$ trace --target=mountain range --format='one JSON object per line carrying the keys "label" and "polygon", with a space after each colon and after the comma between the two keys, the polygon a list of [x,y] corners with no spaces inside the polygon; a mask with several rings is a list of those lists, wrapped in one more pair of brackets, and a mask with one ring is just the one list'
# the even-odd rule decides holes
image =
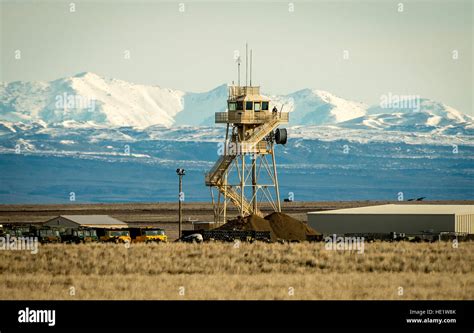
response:
{"label": "mountain range", "polygon": [[[210,126],[214,124],[214,112],[226,111],[227,85],[223,84],[207,92],[195,93],[155,86],[149,86],[131,83],[121,80],[102,77],[94,73],[84,72],[71,77],[63,78],[49,82],[22,82],[0,83],[0,119],[5,125],[23,123],[29,124],[36,123],[42,126],[123,127],[145,128],[157,125],[172,127],[185,125],[196,126]],[[474,133],[474,118],[441,103],[425,98],[419,99],[417,108],[398,106],[369,106],[361,102],[347,100],[322,90],[304,89],[285,95],[269,95],[273,104],[284,111],[290,112],[290,125],[335,125],[343,128],[384,130],[410,132],[431,132],[453,135]]]}
{"label": "mountain range", "polygon": [[[224,140],[224,128],[214,124],[214,113],[226,110],[227,84],[222,84],[207,92],[195,93],[153,86],[139,85],[87,72],[49,82],[20,82],[0,83],[0,203],[69,203],[69,193],[74,192],[78,202],[176,201],[176,167],[187,169],[185,180],[186,199],[192,201],[209,201],[209,190],[204,186],[203,177],[218,157],[218,144]],[[423,197],[430,199],[474,199],[474,118],[439,102],[424,98],[415,99],[416,104],[393,103],[370,106],[360,102],[347,100],[322,90],[304,89],[284,95],[274,95],[264,92],[280,110],[290,112],[288,144],[276,147],[282,197],[292,192],[297,200],[398,200],[402,192],[406,198]]]}

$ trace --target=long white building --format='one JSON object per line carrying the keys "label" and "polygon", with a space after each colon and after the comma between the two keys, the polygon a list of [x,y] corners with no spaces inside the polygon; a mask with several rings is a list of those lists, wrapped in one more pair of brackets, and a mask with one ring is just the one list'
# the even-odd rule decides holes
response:
{"label": "long white building", "polygon": [[409,234],[417,234],[428,231],[437,233],[440,232],[454,232],[474,234],[474,205],[433,205],[425,204],[421,205],[415,204],[389,204],[383,205],[315,212],[308,212],[308,223],[311,227],[324,234],[367,233],[382,233],[397,232]]}

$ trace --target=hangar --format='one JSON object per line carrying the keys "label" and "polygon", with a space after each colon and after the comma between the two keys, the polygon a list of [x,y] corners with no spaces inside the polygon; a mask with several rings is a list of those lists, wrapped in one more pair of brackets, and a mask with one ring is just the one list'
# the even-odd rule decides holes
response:
{"label": "hangar", "polygon": [[55,227],[72,228],[86,227],[91,228],[126,228],[129,226],[127,224],[119,220],[107,215],[61,215],[49,220],[44,223],[45,226]]}
{"label": "hangar", "polygon": [[474,234],[474,205],[431,205],[427,204],[419,205],[397,204],[382,205],[325,211],[311,212],[307,214],[308,220],[308,224],[313,228],[324,234],[369,233],[385,233],[396,232],[410,234],[419,234],[425,232],[431,232],[435,233],[446,232],[453,232]]}

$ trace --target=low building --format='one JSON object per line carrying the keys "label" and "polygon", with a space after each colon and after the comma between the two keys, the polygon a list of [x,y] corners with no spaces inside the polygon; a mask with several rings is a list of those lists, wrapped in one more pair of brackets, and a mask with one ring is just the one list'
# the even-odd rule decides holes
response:
{"label": "low building", "polygon": [[49,220],[44,223],[45,226],[64,228],[73,228],[73,229],[81,227],[96,228],[106,228],[110,229],[121,228],[126,228],[129,226],[127,224],[119,220],[114,218],[107,215],[61,215]]}
{"label": "low building", "polygon": [[425,232],[431,232],[435,233],[446,232],[453,232],[474,234],[474,205],[426,205],[389,204],[383,205],[315,212],[308,212],[308,224],[313,228],[326,235],[331,234],[362,233],[385,233],[396,232],[410,234],[417,234]]}

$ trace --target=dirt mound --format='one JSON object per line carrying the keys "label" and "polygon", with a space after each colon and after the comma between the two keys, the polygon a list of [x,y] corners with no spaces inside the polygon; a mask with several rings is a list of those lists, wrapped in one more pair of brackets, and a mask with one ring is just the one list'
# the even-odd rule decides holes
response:
{"label": "dirt mound", "polygon": [[312,236],[321,235],[319,233],[304,223],[285,214],[275,212],[263,218],[256,215],[251,215],[244,218],[238,218],[230,221],[215,230],[244,230],[265,231],[269,231],[271,236],[271,241],[282,240],[298,240],[302,241],[307,239]]}
{"label": "dirt mound", "polygon": [[307,225],[307,224],[300,221],[285,214],[275,212],[265,217],[265,220],[269,221],[269,223],[273,231],[277,238],[281,239],[290,240],[307,240],[308,236],[315,236],[321,234]]}

